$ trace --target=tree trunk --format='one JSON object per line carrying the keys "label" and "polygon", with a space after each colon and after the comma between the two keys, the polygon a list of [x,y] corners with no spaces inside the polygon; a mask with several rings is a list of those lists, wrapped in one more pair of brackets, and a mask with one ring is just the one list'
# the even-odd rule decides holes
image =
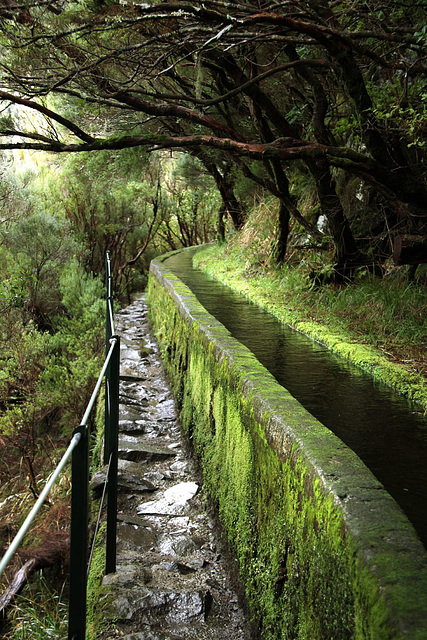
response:
{"label": "tree trunk", "polygon": [[[327,220],[334,244],[335,253],[334,257],[336,274],[338,280],[352,277],[354,269],[354,263],[360,260],[360,254],[349,223],[343,209],[341,201],[336,191],[335,182],[331,174],[329,162],[325,160],[309,161],[305,162],[315,180],[321,209]],[[328,100],[323,85],[316,75],[308,68],[301,67],[295,73],[306,80],[313,90],[314,99],[312,120],[316,139],[319,143],[327,145],[331,143],[329,131],[325,124],[325,120],[328,110]],[[300,60],[294,45],[288,45],[285,50],[291,60]],[[329,6],[320,0],[318,7],[327,13]]]}
{"label": "tree trunk", "polygon": [[289,228],[290,214],[288,209],[282,200],[280,202],[279,212],[278,227],[278,234],[276,251],[275,256],[276,262],[279,264],[283,263],[286,255],[288,238],[289,234]]}
{"label": "tree trunk", "polygon": [[222,205],[219,210],[218,215],[218,238],[219,242],[223,243],[225,240],[225,227],[224,218],[225,210],[224,205]]}
{"label": "tree trunk", "polygon": [[319,199],[322,212],[326,217],[334,245],[334,254],[335,270],[338,282],[353,277],[355,267],[363,262],[348,220],[345,214],[339,197],[336,192],[335,183],[330,172],[329,164],[327,160],[321,160],[307,163],[316,182]]}
{"label": "tree trunk", "polygon": [[215,162],[209,159],[200,149],[199,151],[193,155],[199,158],[214,179],[218,190],[221,194],[223,214],[228,213],[232,220],[234,226],[236,230],[241,228],[243,226],[245,219],[244,211],[234,194],[232,181],[230,180],[228,176],[230,169],[230,164],[221,172]]}
{"label": "tree trunk", "polygon": [[0,623],[6,619],[6,613],[7,609],[13,602],[17,595],[21,592],[27,581],[30,574],[36,570],[38,564],[36,559],[32,558],[25,563],[16,573],[11,583],[0,598]]}

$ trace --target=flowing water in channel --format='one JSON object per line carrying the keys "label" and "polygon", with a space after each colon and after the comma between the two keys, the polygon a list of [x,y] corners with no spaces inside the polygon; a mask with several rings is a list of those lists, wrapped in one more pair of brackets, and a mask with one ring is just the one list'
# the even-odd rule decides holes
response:
{"label": "flowing water in channel", "polygon": [[306,409],[357,453],[403,509],[427,548],[427,420],[421,411],[387,387],[320,345],[282,324],[271,315],[250,302],[244,297],[192,267],[192,251],[186,251],[168,258],[165,263],[194,293],[204,307],[228,328],[234,337],[248,347],[258,359],[274,376]]}

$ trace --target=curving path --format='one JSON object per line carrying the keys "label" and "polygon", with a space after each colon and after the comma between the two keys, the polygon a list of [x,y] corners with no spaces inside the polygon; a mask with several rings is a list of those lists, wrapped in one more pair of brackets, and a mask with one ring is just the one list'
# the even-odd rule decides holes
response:
{"label": "curving path", "polygon": [[[250,626],[231,587],[231,580],[228,570],[232,561],[227,557],[216,533],[214,524],[199,493],[198,475],[184,444],[177,421],[173,399],[163,372],[156,344],[149,332],[146,301],[144,296],[116,315],[117,329],[121,336],[121,355],[118,544],[117,573],[104,577],[100,604],[105,629],[97,638],[121,638],[125,640],[250,640]],[[92,480],[95,493],[103,475],[102,471]]]}

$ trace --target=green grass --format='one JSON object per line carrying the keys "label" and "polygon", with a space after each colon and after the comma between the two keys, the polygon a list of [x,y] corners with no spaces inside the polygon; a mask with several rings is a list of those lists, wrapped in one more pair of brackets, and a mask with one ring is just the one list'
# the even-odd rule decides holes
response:
{"label": "green grass", "polygon": [[288,263],[279,268],[259,264],[250,252],[235,243],[228,246],[214,246],[197,253],[194,258],[194,263],[212,276],[242,293],[262,307],[268,310],[283,322],[319,341],[338,354],[348,359],[406,396],[418,402],[427,410],[427,397],[425,348],[427,341],[425,286],[394,280],[380,279],[361,273],[354,284],[346,286],[327,285],[314,288],[308,276],[316,258],[310,258],[296,266]]}
{"label": "green grass", "polygon": [[10,627],[9,631],[3,636],[5,640],[45,640],[50,638],[60,640],[67,638],[68,616],[68,606],[62,594],[51,588],[40,572],[37,580],[26,586],[22,595],[18,596],[16,603],[8,612]]}

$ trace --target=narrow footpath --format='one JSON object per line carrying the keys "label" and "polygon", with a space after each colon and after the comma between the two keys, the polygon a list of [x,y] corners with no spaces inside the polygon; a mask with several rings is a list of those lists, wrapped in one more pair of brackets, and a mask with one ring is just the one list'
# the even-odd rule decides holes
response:
{"label": "narrow footpath", "polygon": [[[121,350],[118,542],[117,572],[104,578],[103,585],[108,587],[108,595],[102,597],[99,602],[106,628],[98,638],[121,638],[125,640],[251,640],[250,626],[239,604],[228,573],[230,563],[215,532],[215,526],[200,496],[200,488],[195,466],[186,448],[178,423],[173,399],[163,371],[157,346],[149,332],[146,301],[143,297],[116,315],[117,330],[121,337]],[[101,472],[93,480],[94,492],[103,477]]]}

